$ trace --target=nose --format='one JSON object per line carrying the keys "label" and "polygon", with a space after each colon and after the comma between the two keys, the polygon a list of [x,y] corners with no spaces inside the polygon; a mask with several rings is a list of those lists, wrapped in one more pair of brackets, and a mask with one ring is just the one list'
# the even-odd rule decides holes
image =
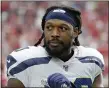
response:
{"label": "nose", "polygon": [[55,37],[56,38],[60,37],[60,35],[59,30],[55,28],[52,32],[51,37]]}

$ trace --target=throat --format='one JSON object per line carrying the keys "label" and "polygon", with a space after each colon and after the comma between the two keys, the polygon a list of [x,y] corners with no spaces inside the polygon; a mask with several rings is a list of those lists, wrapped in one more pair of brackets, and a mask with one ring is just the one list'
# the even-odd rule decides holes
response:
{"label": "throat", "polygon": [[69,60],[74,54],[74,50],[70,50],[72,51],[68,54],[64,53],[60,56],[59,57],[61,60],[65,62]]}

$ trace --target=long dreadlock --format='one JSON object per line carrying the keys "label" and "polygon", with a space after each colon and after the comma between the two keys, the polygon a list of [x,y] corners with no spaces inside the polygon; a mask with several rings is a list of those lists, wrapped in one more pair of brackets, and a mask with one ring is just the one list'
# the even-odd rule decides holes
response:
{"label": "long dreadlock", "polygon": [[[41,26],[42,26],[42,30],[44,30],[45,23],[45,19],[49,12],[55,9],[59,9],[57,8],[62,9],[66,11],[70,14],[71,14],[71,17],[74,18],[72,16],[74,16],[76,23],[77,21],[76,29],[77,27],[80,35],[82,33],[81,28],[82,23],[81,20],[81,16],[80,18],[81,13],[77,10],[71,7],[65,6],[53,6],[49,8],[46,10],[46,12],[44,16],[43,15]],[[78,40],[78,35],[74,40],[73,45],[76,46],[80,46],[80,44]],[[35,46],[39,45],[44,37],[44,32],[41,37],[37,43],[36,42]]]}

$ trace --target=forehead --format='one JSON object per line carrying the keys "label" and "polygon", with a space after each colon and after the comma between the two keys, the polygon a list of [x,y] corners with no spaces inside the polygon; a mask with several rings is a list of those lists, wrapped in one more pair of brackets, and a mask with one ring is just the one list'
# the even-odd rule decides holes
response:
{"label": "forehead", "polygon": [[70,27],[73,27],[71,24],[65,21],[57,19],[51,19],[47,21],[46,20],[45,25],[49,24],[56,25],[66,25]]}

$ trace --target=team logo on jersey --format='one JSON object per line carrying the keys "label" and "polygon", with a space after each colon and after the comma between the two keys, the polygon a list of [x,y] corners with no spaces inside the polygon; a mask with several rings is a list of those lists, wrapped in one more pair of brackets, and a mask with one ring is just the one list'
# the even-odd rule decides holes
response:
{"label": "team logo on jersey", "polygon": [[60,9],[56,9],[52,12],[56,12],[65,13],[67,11]]}
{"label": "team logo on jersey", "polygon": [[15,58],[10,55],[8,55],[7,58],[7,68],[8,68],[12,65],[17,62]]}
{"label": "team logo on jersey", "polygon": [[11,59],[7,60],[7,64],[8,63],[12,62],[9,60]]}

